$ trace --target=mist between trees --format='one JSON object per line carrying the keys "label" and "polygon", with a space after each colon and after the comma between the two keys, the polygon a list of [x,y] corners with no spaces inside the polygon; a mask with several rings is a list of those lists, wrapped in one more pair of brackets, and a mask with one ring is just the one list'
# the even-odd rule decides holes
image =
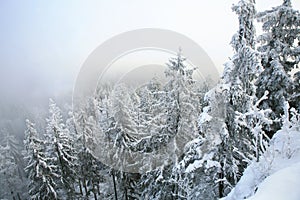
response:
{"label": "mist between trees", "polygon": [[[226,196],[234,187],[240,179],[246,167],[253,162],[259,162],[262,155],[266,150],[273,135],[282,128],[284,120],[291,120],[291,126],[299,126],[300,92],[300,74],[298,70],[300,54],[300,13],[292,8],[291,0],[284,0],[283,4],[266,11],[256,13],[254,0],[241,0],[231,8],[237,15],[240,27],[232,38],[233,55],[225,65],[224,71],[218,84],[212,86],[208,80],[201,84],[192,77],[195,69],[187,64],[183,54],[179,52],[177,56],[168,61],[165,72],[166,82],[162,83],[154,78],[147,83],[136,88],[131,88],[124,85],[100,85],[95,95],[90,98],[79,111],[61,111],[54,101],[50,100],[49,111],[45,127],[36,125],[39,121],[26,120],[26,127],[23,145],[8,131],[2,131],[0,171],[0,198],[7,199],[217,199]],[[254,20],[262,27],[263,33],[257,37]]]}

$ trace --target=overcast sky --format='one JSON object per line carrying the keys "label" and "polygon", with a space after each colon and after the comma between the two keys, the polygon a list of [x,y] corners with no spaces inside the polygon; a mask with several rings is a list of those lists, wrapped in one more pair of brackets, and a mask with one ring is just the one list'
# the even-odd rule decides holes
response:
{"label": "overcast sky", "polygon": [[[42,94],[46,96],[57,95],[71,89],[82,64],[91,52],[103,42],[113,36],[123,32],[141,28],[161,28],[175,31],[184,34],[202,46],[221,71],[222,65],[233,53],[229,43],[232,36],[237,30],[237,19],[230,6],[238,0],[213,0],[209,1],[189,0],[185,1],[181,0],[133,0],[121,1],[113,0],[83,1],[73,0],[29,1],[3,0],[0,3],[0,86],[1,100],[12,102],[17,98],[21,101],[35,98]],[[262,10],[281,4],[282,0],[257,0],[257,9]],[[293,0],[294,8],[300,9],[300,1]]]}

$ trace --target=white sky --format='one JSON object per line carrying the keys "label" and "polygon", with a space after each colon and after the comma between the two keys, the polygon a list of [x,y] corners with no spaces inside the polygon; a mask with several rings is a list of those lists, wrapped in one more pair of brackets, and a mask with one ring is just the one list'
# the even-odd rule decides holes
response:
{"label": "white sky", "polygon": [[[0,92],[8,99],[19,94],[29,94],[40,95],[40,91],[50,95],[57,91],[61,92],[72,88],[81,66],[90,53],[103,42],[113,36],[123,32],[141,28],[160,28],[172,30],[183,34],[195,41],[208,53],[218,68],[222,71],[222,65],[233,54],[229,43],[233,34],[237,31],[237,18],[231,10],[231,5],[238,0],[212,0],[208,1],[190,0],[153,0],[149,1],[143,0],[129,0],[125,1],[119,0],[98,1],[94,0],[82,1],[77,0],[27,1],[4,1],[0,2],[0,67]],[[282,4],[282,0],[256,0],[258,11]],[[300,0],[293,0],[293,4],[296,9],[300,10]]]}

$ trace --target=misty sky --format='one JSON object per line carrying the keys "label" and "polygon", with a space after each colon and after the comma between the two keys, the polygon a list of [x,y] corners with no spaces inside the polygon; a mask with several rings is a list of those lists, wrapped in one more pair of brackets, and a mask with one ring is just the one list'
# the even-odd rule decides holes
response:
{"label": "misty sky", "polygon": [[[1,101],[10,103],[35,100],[42,95],[47,97],[58,95],[72,89],[81,66],[90,53],[103,42],[113,36],[123,32],[141,28],[161,28],[175,31],[184,34],[201,45],[221,71],[222,65],[233,53],[229,43],[232,36],[237,30],[237,17],[231,11],[231,5],[238,0],[228,0],[224,1],[218,0],[205,1],[193,0],[184,1],[180,0],[136,0],[118,1],[114,0],[82,1],[77,0],[25,1],[9,1],[1,0],[0,5],[0,66],[0,83]],[[258,11],[282,4],[282,0],[257,0]],[[300,9],[300,1],[293,0],[294,8]]]}

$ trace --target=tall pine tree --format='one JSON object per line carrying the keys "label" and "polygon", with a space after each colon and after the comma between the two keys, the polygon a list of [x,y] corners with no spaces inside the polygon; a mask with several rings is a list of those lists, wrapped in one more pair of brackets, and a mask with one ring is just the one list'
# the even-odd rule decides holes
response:
{"label": "tall pine tree", "polygon": [[269,91],[268,99],[261,102],[260,107],[266,109],[271,109],[273,122],[271,126],[264,127],[269,133],[270,138],[281,126],[280,117],[283,113],[284,102],[286,101],[291,102],[291,105],[298,108],[299,104],[297,101],[297,87],[292,86],[296,84],[297,78],[296,76],[294,80],[291,73],[294,68],[298,67],[300,56],[299,52],[300,24],[300,16],[299,12],[293,9],[290,0],[284,0],[283,4],[266,11],[257,14],[258,21],[262,23],[262,27],[264,32],[259,38],[260,45],[258,49],[262,55],[262,65],[264,70],[259,77],[256,84],[257,86],[257,95],[259,99],[263,96],[265,91]]}

